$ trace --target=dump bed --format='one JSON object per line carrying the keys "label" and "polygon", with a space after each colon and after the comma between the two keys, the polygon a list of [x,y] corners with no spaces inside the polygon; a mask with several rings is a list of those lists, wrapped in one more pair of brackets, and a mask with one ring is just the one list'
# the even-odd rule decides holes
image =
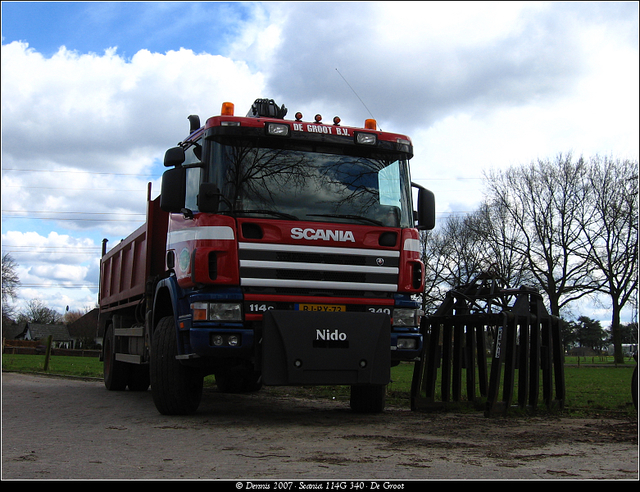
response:
{"label": "dump bed", "polygon": [[147,202],[147,216],[145,224],[140,227],[102,257],[100,269],[100,280],[99,301],[100,311],[104,312],[137,304],[144,295],[147,280],[165,271],[165,253],[168,222],[168,214],[160,209],[160,198],[150,199],[151,187],[149,183]]}

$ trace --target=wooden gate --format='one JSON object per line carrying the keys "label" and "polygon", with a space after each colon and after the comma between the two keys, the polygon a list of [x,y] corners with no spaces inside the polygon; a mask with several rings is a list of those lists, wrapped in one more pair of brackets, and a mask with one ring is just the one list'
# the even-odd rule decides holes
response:
{"label": "wooden gate", "polygon": [[421,328],[425,341],[422,357],[415,366],[411,394],[411,410],[424,411],[446,410],[464,404],[484,409],[485,416],[506,415],[512,406],[525,410],[536,410],[542,402],[548,410],[563,409],[565,393],[563,358],[559,319],[548,314],[538,292],[530,288],[509,289],[496,277],[483,273],[472,283],[450,291],[443,303],[433,316],[422,319]]}

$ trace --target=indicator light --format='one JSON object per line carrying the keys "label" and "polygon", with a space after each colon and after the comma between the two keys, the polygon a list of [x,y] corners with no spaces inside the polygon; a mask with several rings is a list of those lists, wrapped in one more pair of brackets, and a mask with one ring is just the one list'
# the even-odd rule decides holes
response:
{"label": "indicator light", "polygon": [[193,321],[206,321],[208,318],[208,304],[203,302],[199,302],[191,304],[191,308],[193,313]]}

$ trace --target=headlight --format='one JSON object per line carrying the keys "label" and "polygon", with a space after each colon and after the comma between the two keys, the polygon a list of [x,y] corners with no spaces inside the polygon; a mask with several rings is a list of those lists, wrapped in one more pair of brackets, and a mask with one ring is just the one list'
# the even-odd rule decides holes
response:
{"label": "headlight", "polygon": [[408,140],[399,138],[397,139],[396,140],[396,145],[397,149],[403,152],[409,153],[411,150],[411,142]]}
{"label": "headlight", "polygon": [[420,310],[416,309],[396,308],[393,312],[393,325],[399,327],[415,327],[419,325],[419,320]]}
{"label": "headlight", "polygon": [[397,341],[397,349],[411,350],[415,350],[417,347],[417,340],[414,338],[398,338]]}
{"label": "headlight", "polygon": [[377,143],[377,137],[375,134],[363,133],[358,133],[360,132],[356,133],[356,143],[360,144],[369,145],[376,145]]}
{"label": "headlight", "polygon": [[242,314],[241,305],[237,303],[209,303],[209,321],[242,321]]}
{"label": "headlight", "polygon": [[267,123],[266,130],[268,135],[277,136],[289,136],[290,131],[290,127],[286,124],[272,123]]}
{"label": "headlight", "polygon": [[197,302],[190,305],[191,307],[194,321],[199,321],[238,322],[242,321],[242,311],[241,304],[237,303],[215,303]]}

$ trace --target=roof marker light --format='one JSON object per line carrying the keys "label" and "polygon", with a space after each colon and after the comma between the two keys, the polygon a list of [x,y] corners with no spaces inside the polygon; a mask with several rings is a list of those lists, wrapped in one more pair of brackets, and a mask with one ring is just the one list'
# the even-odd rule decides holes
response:
{"label": "roof marker light", "polygon": [[228,116],[234,116],[234,104],[229,102],[223,102],[222,105],[221,111],[221,115]]}
{"label": "roof marker light", "polygon": [[314,118],[317,123],[321,123],[322,121],[322,116],[320,114],[316,114]]}
{"label": "roof marker light", "polygon": [[372,130],[376,130],[377,124],[376,120],[374,119],[366,119],[364,128]]}
{"label": "roof marker light", "polygon": [[295,116],[296,120],[297,121],[301,121],[303,117],[302,113],[300,112],[296,112]]}
{"label": "roof marker light", "polygon": [[334,125],[339,126],[341,121],[341,119],[337,116],[336,115],[333,119],[333,121]]}

